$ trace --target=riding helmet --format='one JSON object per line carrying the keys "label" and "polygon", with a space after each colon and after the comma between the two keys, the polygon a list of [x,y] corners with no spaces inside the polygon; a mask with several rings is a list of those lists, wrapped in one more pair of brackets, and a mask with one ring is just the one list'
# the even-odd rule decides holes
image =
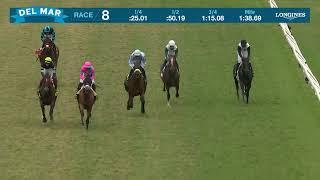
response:
{"label": "riding helmet", "polygon": [[241,40],[241,47],[244,47],[242,48],[246,47],[247,43],[247,41],[245,40]]}
{"label": "riding helmet", "polygon": [[48,64],[52,62],[52,61],[51,57],[46,57],[45,59],[45,63]]}

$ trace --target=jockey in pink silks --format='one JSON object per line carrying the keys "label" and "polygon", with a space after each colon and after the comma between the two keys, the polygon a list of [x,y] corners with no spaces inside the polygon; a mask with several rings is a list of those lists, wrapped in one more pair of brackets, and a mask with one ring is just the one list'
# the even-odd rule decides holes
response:
{"label": "jockey in pink silks", "polygon": [[80,81],[78,85],[78,89],[77,96],[78,97],[79,90],[80,90],[83,85],[83,82],[85,78],[85,74],[88,73],[89,73],[90,77],[90,79],[92,82],[92,88],[94,91],[95,99],[96,97],[96,92],[95,94],[96,89],[95,82],[95,70],[92,63],[90,63],[92,62],[87,60],[87,61],[84,62],[80,69]]}

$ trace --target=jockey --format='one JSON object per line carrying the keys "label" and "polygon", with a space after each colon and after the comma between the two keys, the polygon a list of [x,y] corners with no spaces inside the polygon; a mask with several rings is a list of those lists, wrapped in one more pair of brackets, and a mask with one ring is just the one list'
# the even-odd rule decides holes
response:
{"label": "jockey", "polygon": [[[94,91],[94,97],[96,100],[96,95],[95,90],[96,92],[95,77],[95,70],[92,63],[88,60],[84,62],[80,69],[80,82],[79,82],[77,90],[79,91],[81,88],[83,84],[83,82],[85,78],[85,74],[88,70],[90,74],[90,78],[92,82],[92,88]],[[77,98],[79,94],[77,92]]]}
{"label": "jockey", "polygon": [[[166,64],[167,64],[167,60],[168,56],[175,56],[176,59],[178,56],[178,48],[174,40],[170,40],[166,46],[165,47],[165,56],[164,61],[161,67],[161,78],[163,75],[163,73],[162,73],[164,69]],[[179,67],[177,63],[178,69],[179,72]]]}
{"label": "jockey", "polygon": [[52,57],[46,57],[44,63],[45,61],[43,68],[46,69],[55,69],[54,64],[51,58]]}
{"label": "jockey", "polygon": [[[250,60],[250,55],[251,55],[250,51],[251,52],[249,43],[245,40],[241,40],[241,41],[238,45],[237,49],[237,53],[238,57],[237,62],[234,66],[234,74],[237,75],[238,70],[241,63],[242,63],[242,59],[247,58]],[[252,67],[250,62],[250,67],[252,71]]]}
{"label": "jockey", "polygon": [[128,63],[131,68],[131,69],[124,83],[125,89],[128,90],[128,79],[130,78],[134,71],[135,62],[138,61],[140,61],[140,65],[142,72],[142,73],[144,77],[145,83],[147,83],[147,79],[144,67],[146,63],[145,53],[140,51],[141,50],[136,49],[130,56],[128,62]]}
{"label": "jockey", "polygon": [[[51,77],[54,82],[54,83],[56,90],[56,97],[57,95],[57,88],[56,73],[54,64],[51,58],[50,57],[46,57],[44,61],[44,63],[42,67],[41,73],[44,77],[45,72],[48,71],[50,72],[48,73],[52,73],[51,76]],[[39,90],[40,88],[40,87],[42,83],[42,82],[41,80],[38,88]],[[39,95],[39,91],[38,89],[38,93]]]}
{"label": "jockey", "polygon": [[136,61],[140,61],[140,65],[142,68],[142,72],[146,82],[147,79],[146,74],[144,68],[144,67],[146,63],[145,53],[137,49],[130,55],[128,62],[128,63],[131,68],[130,72],[127,77],[127,81],[128,80],[130,76],[131,76],[134,71],[134,68],[133,70]]}
{"label": "jockey", "polygon": [[50,38],[52,41],[53,43],[55,39],[55,33],[54,29],[50,26],[45,26],[42,31],[41,34],[41,40],[42,42],[46,39],[44,38],[48,38],[46,37]]}

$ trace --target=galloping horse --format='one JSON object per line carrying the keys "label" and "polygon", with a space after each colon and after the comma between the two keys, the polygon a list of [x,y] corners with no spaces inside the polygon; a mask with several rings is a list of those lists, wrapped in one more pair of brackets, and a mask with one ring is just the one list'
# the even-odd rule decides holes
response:
{"label": "galloping horse", "polygon": [[234,79],[237,93],[237,97],[239,98],[239,94],[238,91],[239,87],[238,83],[238,79],[239,78],[241,90],[242,90],[242,97],[244,102],[245,100],[245,95],[246,97],[246,102],[248,105],[249,98],[249,94],[253,77],[253,72],[248,58],[245,58],[243,59],[238,71],[238,78],[236,75],[234,75]]}
{"label": "galloping horse", "polygon": [[81,114],[81,123],[84,127],[84,120],[83,122],[84,114],[84,110],[87,110],[86,127],[87,130],[89,125],[89,120],[91,116],[91,112],[95,101],[94,98],[95,91],[92,89],[92,80],[91,80],[89,72],[86,72],[84,82],[83,80],[83,85],[77,94],[79,94],[78,102],[80,114]]}
{"label": "galloping horse", "polygon": [[47,37],[43,42],[42,48],[38,49],[35,53],[38,55],[38,58],[40,62],[41,67],[43,67],[44,63],[44,59],[47,57],[48,57],[52,58],[55,68],[57,68],[59,56],[59,49],[50,38]]}
{"label": "galloping horse", "polygon": [[40,82],[39,95],[39,100],[42,111],[43,119],[44,124],[47,120],[45,114],[45,106],[47,105],[49,106],[50,104],[50,110],[49,114],[50,116],[50,120],[53,120],[53,111],[55,106],[56,98],[57,98],[55,94],[56,93],[55,82],[57,82],[56,78],[54,81],[53,76],[53,69],[45,69],[43,77]]}
{"label": "galloping horse", "polygon": [[141,106],[141,113],[145,113],[145,98],[144,96],[146,91],[146,87],[147,85],[145,81],[145,77],[143,75],[142,70],[143,72],[141,65],[140,67],[140,62],[135,62],[133,74],[129,77],[128,82],[128,90],[127,90],[129,97],[127,103],[127,110],[131,110],[129,109],[133,108],[133,98],[136,96],[140,96]]}
{"label": "galloping horse", "polygon": [[176,91],[176,97],[179,97],[179,82],[180,76],[178,70],[178,65],[175,56],[168,56],[167,58],[168,58],[167,63],[163,71],[163,75],[162,80],[164,84],[163,89],[163,91],[167,91],[167,96],[168,106],[170,106],[170,87],[175,87]]}

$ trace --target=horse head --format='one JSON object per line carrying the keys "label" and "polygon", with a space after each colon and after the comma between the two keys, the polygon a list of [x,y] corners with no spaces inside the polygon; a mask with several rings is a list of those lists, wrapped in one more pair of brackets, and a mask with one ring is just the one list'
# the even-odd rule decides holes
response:
{"label": "horse head", "polygon": [[249,58],[243,58],[242,61],[242,65],[241,63],[242,69],[242,70],[244,73],[245,74],[249,74],[250,72],[250,65]]}
{"label": "horse head", "polygon": [[92,81],[90,76],[90,72],[88,70],[85,74],[85,77],[83,83],[84,94],[87,94],[91,92]]}
{"label": "horse head", "polygon": [[135,79],[139,79],[142,75],[142,70],[141,72],[140,67],[136,67],[135,66],[134,71],[132,75],[132,78]]}
{"label": "horse head", "polygon": [[251,80],[253,76],[252,70],[250,65],[249,58],[244,58],[243,57],[242,62],[239,68],[239,75],[240,79],[242,77],[247,80]]}
{"label": "horse head", "polygon": [[48,93],[50,89],[54,88],[54,84],[52,78],[52,74],[49,72],[45,72],[45,73],[41,81],[41,89],[46,93]]}
{"label": "horse head", "polygon": [[174,56],[168,56],[167,62],[168,62],[167,66],[168,66],[170,71],[176,71],[177,70],[177,66],[176,57]]}
{"label": "horse head", "polygon": [[53,49],[55,45],[51,39],[47,37],[46,37],[43,42],[43,46],[41,46],[45,49]]}
{"label": "horse head", "polygon": [[47,56],[54,57],[55,57],[56,53],[56,49],[55,45],[51,39],[47,37],[43,42],[41,53],[41,55],[47,57]]}

